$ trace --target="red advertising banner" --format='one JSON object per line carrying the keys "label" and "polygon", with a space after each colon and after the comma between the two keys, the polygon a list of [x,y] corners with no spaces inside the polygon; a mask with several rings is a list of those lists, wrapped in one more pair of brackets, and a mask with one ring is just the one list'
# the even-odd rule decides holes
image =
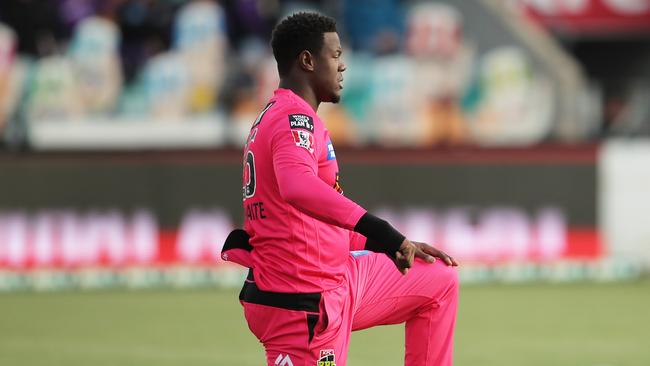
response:
{"label": "red advertising banner", "polygon": [[[32,214],[21,212],[0,212],[0,269],[18,270],[55,269],[146,267],[163,267],[179,265],[215,266],[223,264],[220,253],[224,239],[235,225],[230,216],[221,209],[187,212],[178,228],[166,229],[159,227],[153,214],[145,209],[129,215],[116,211],[79,213],[75,211],[43,211]],[[515,207],[501,207],[478,209],[458,207],[444,210],[427,209],[380,210],[380,216],[385,217],[412,239],[433,243],[465,263],[487,264],[520,263],[524,262],[543,263],[566,260],[598,260],[606,255],[596,228],[569,227],[561,210],[552,207],[542,208],[531,214]]]}
{"label": "red advertising banner", "polygon": [[521,9],[527,16],[549,28],[565,33],[582,34],[599,34],[650,33],[650,1],[646,0],[524,0],[519,2]]}

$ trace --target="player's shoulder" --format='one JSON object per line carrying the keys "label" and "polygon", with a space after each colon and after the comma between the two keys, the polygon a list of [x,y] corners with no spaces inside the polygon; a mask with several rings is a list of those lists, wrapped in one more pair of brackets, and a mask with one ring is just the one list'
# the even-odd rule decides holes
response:
{"label": "player's shoulder", "polygon": [[268,117],[267,128],[279,130],[288,130],[301,129],[313,133],[318,127],[318,117],[310,108],[306,108],[298,103],[293,103],[290,101],[284,101],[280,100],[275,102],[269,110]]}

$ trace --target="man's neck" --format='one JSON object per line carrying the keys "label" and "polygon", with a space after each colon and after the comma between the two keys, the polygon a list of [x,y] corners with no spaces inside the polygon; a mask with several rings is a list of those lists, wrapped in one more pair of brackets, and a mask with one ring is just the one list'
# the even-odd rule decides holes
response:
{"label": "man's neck", "polygon": [[297,79],[290,76],[281,79],[279,86],[281,88],[290,90],[297,95],[307,102],[313,109],[316,113],[319,105],[319,102],[317,98],[313,89],[303,80]]}

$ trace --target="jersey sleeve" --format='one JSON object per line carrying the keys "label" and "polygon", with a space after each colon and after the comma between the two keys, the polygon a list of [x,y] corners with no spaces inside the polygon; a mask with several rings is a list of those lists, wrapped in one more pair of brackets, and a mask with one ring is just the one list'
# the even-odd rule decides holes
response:
{"label": "jersey sleeve", "polygon": [[[318,164],[317,156],[325,146],[324,137],[319,135],[312,124],[311,128],[292,128],[296,123],[289,123],[297,119],[296,115],[289,114],[289,122],[281,122],[282,127],[275,130],[271,140],[271,146],[273,166],[280,194],[283,200],[298,210],[321,221],[347,229],[352,230],[366,210],[351,200],[342,195],[319,178],[317,174]],[[305,115],[298,115],[307,118],[312,118]]]}

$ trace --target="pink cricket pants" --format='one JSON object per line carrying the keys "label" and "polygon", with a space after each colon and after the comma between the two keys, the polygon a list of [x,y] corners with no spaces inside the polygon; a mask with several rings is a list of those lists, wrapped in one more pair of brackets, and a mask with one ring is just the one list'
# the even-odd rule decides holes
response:
{"label": "pink cricket pants", "polygon": [[265,347],[268,366],[345,366],[351,332],[379,325],[406,323],[405,346],[405,366],[441,366],[452,365],[453,340],[458,298],[458,279],[456,270],[439,260],[432,264],[416,259],[407,275],[403,276],[386,255],[363,251],[351,252],[347,265],[344,285],[320,294],[285,294],[260,291],[249,276],[240,296],[249,328]]}

